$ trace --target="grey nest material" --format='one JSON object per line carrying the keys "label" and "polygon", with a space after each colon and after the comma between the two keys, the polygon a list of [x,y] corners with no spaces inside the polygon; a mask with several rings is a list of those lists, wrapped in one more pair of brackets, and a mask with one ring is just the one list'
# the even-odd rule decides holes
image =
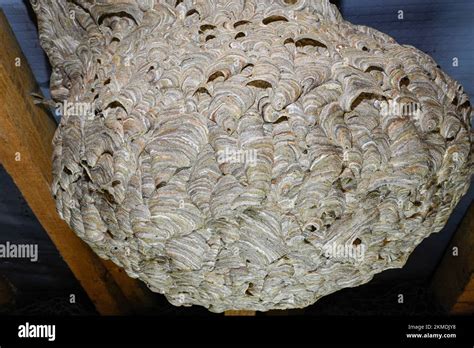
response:
{"label": "grey nest material", "polygon": [[[440,231],[463,194],[467,191],[474,166],[470,137],[470,103],[461,86],[444,73],[429,56],[410,46],[397,44],[392,38],[373,29],[344,21],[337,9],[326,0],[160,0],[56,0],[31,1],[38,16],[41,42],[52,64],[51,91],[55,102],[90,105],[88,112],[64,112],[55,136],[52,191],[61,217],[100,257],[112,260],[134,278],[140,278],[153,291],[164,294],[173,305],[201,305],[216,313],[231,309],[266,310],[304,307],[335,291],[364,284],[382,270],[402,267],[415,247],[430,234]],[[348,253],[327,253],[339,249],[364,251],[360,258]],[[415,105],[410,113],[393,105]]]}

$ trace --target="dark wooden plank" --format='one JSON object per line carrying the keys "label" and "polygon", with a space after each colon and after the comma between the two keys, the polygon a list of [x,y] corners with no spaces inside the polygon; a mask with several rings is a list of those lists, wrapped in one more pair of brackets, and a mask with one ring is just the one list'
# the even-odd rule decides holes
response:
{"label": "dark wooden plank", "polygon": [[434,275],[431,287],[437,299],[444,308],[449,312],[453,314],[465,314],[474,313],[474,213],[474,204],[472,204],[466,213]]}

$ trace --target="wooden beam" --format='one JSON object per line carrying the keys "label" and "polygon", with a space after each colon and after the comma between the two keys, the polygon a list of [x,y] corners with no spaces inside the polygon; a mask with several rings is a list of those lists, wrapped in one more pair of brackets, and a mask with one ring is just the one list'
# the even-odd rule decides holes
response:
{"label": "wooden beam", "polygon": [[452,314],[470,314],[474,313],[474,203],[471,204],[449,245],[443,258],[434,275],[431,287],[435,296],[445,310]]}
{"label": "wooden beam", "polygon": [[5,16],[0,10],[0,41],[2,45],[0,52],[0,161],[14,181],[29,205],[68,265],[87,293],[99,312],[108,315],[141,312],[154,304],[154,295],[139,282],[130,278],[119,268],[111,262],[101,260],[85,243],[76,236],[64,221],[59,218],[55,208],[55,203],[50,193],[51,174],[52,140],[57,125],[51,116],[42,108],[34,105],[30,93],[39,91],[33,75],[18,45]]}

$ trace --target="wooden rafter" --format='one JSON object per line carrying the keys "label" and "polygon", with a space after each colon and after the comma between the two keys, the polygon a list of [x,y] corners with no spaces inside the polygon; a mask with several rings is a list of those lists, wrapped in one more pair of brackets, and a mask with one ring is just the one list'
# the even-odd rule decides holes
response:
{"label": "wooden rafter", "polygon": [[467,314],[474,313],[474,205],[472,202],[470,207],[466,213],[449,246],[442,260],[435,273],[432,284],[432,289],[437,299],[446,310],[452,314]]}

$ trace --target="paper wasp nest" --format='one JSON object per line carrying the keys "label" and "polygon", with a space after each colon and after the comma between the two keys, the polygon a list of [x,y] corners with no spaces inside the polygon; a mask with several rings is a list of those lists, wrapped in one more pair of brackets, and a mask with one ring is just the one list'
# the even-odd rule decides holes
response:
{"label": "paper wasp nest", "polygon": [[432,58],[414,48],[397,44],[392,38],[373,29],[345,22],[336,8],[326,0],[121,0],[32,0],[38,18],[42,44],[52,63],[51,92],[64,113],[55,137],[53,194],[60,214],[97,254],[123,267],[130,276],[144,281],[153,291],[162,293],[175,305],[202,305],[215,312],[231,309],[265,310],[304,307],[339,289],[361,285],[383,270],[403,266],[411,252],[426,236],[441,230],[461,196],[466,192],[473,169],[470,136],[470,104],[461,86],[441,71]]}

